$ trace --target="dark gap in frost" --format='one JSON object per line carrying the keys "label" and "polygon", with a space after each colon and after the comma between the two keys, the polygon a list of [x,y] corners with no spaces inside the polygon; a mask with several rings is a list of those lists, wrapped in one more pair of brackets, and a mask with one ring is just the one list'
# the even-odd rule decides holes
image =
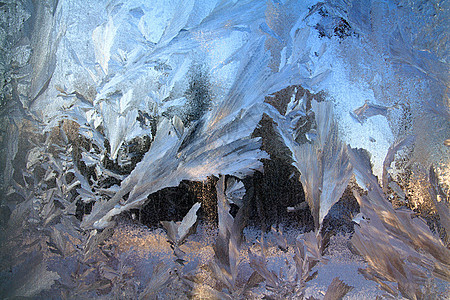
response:
{"label": "dark gap in frost", "polygon": [[352,221],[353,217],[357,215],[360,211],[359,205],[356,199],[353,195],[352,190],[356,187],[356,183],[350,183],[344,192],[340,200],[333,205],[324,219],[322,233],[328,233],[334,235],[340,233],[347,233],[354,234],[354,222]]}
{"label": "dark gap in frost", "polygon": [[342,17],[332,14],[325,8],[326,4],[319,2],[319,3],[311,7],[307,16],[307,18],[316,13],[320,16],[320,20],[313,28],[318,31],[319,38],[323,38],[326,37],[331,39],[334,36],[342,40],[348,37],[358,35],[353,29],[347,20]]}
{"label": "dark gap in frost", "polygon": [[[308,209],[293,213],[288,213],[287,208],[298,204],[305,201],[305,197],[302,185],[299,180],[299,172],[292,164],[291,154],[289,150],[281,141],[279,136],[274,129],[274,123],[272,119],[265,114],[252,135],[263,139],[261,149],[265,151],[270,155],[270,159],[263,159],[264,172],[255,172],[251,180],[254,190],[254,194],[251,199],[252,203],[250,210],[249,223],[251,225],[261,226],[263,230],[269,230],[272,224],[292,223],[297,225],[306,229],[313,228],[313,221],[312,216]],[[275,93],[273,97],[267,97],[266,102],[277,104],[279,111],[285,111],[294,87],[290,90],[286,91],[285,90]],[[300,96],[304,90],[296,89]]]}
{"label": "dark gap in frost", "polygon": [[[142,159],[147,152],[150,148],[152,141],[151,137],[147,136],[137,137],[126,143],[125,143],[120,147],[117,159],[111,160],[109,156],[105,156],[103,163],[106,168],[118,174],[127,175],[131,173],[131,172]],[[110,149],[109,141],[105,138],[105,148]]]}
{"label": "dark gap in frost", "polygon": [[[247,192],[244,197],[244,201],[248,201],[248,208],[247,221],[248,225],[258,227],[266,231],[270,229],[272,225],[289,224],[303,228],[308,231],[313,229],[313,218],[308,208],[292,213],[287,213],[287,207],[292,206],[304,201],[304,194],[301,184],[298,180],[298,176],[291,176],[296,169],[281,159],[263,161],[265,169],[264,173],[256,172],[251,176],[244,178],[243,182]],[[151,228],[159,227],[162,220],[181,221],[188,211],[196,202],[200,202],[202,206],[198,213],[199,220],[217,227],[217,203],[216,186],[217,178],[211,177],[204,182],[194,181],[183,181],[176,187],[168,187],[149,195],[147,203],[141,209],[132,209],[121,214],[119,218],[132,219]],[[235,216],[240,208],[233,203],[229,213]]]}
{"label": "dark gap in frost", "polygon": [[303,97],[306,97],[306,105],[305,109],[310,111],[311,107],[311,101],[314,99],[319,102],[325,101],[326,95],[324,91],[320,91],[316,93],[314,93],[304,88],[300,85],[292,85],[285,88],[270,95],[265,97],[265,102],[270,104],[278,110],[282,115],[286,115],[287,106],[291,100],[291,96],[295,94],[295,100],[299,100]]}
{"label": "dark gap in frost", "polygon": [[204,182],[194,181],[183,181],[176,187],[169,187],[158,191],[148,196],[148,202],[139,209],[132,209],[120,215],[126,218],[131,218],[149,227],[158,227],[160,222],[168,220],[177,221],[181,221],[193,205],[197,202],[203,203],[199,213],[199,218],[209,223],[217,223],[217,214],[215,185],[216,179],[210,178]]}
{"label": "dark gap in frost", "polygon": [[88,203],[84,202],[80,199],[78,201],[77,199],[76,206],[75,217],[80,221],[82,221],[83,216],[91,213],[93,205],[94,205],[94,201]]}

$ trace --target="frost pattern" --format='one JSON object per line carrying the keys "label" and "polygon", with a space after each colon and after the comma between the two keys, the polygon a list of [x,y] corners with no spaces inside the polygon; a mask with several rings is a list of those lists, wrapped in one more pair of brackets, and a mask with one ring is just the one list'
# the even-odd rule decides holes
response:
{"label": "frost pattern", "polygon": [[328,103],[320,102],[313,100],[310,104],[312,109],[308,113],[313,113],[315,117],[316,128],[306,133],[312,138],[308,142],[301,144],[296,141],[306,123],[300,123],[301,117],[305,117],[307,113],[305,106],[306,98],[305,94],[302,99],[296,99],[294,94],[289,104],[285,116],[280,115],[274,110],[275,118],[278,122],[278,130],[285,143],[289,148],[292,154],[293,164],[301,173],[300,179],[305,190],[305,196],[315,221],[315,226],[318,230],[331,207],[339,200],[348,184],[352,173],[352,168],[349,161],[346,145],[341,142],[338,137],[337,125],[333,120],[332,106]]}
{"label": "frost pattern", "polygon": [[[301,296],[322,246],[321,227],[328,212],[346,190],[352,172],[367,195],[354,191],[363,212],[353,220],[359,222],[353,242],[370,266],[362,273],[390,294],[420,299],[426,292],[427,276],[448,280],[448,217],[450,105],[448,99],[448,1],[373,1],[369,0],[301,1],[218,0],[94,1],[5,1],[0,3],[0,92],[1,248],[2,262],[0,290],[3,297],[51,298],[105,298],[188,297],[189,291],[204,295],[194,277],[208,264],[219,283],[210,287],[215,297],[246,297],[265,284],[277,286],[269,294],[296,290]],[[271,159],[261,149],[262,140],[252,136],[262,118],[271,118],[280,138],[278,146],[291,150],[290,161],[298,168],[317,232],[304,235],[303,243],[289,243],[277,234],[279,255],[290,248],[297,252],[288,263],[296,268],[278,268],[279,277],[269,267],[267,252],[251,256],[255,270],[242,287],[238,273],[251,267],[239,253],[243,213],[254,190],[247,180],[255,170],[263,171],[261,159]],[[141,241],[156,241],[151,251],[164,251],[173,261],[135,260],[142,243],[135,249],[124,249],[133,238],[114,225],[114,216],[143,207],[151,194],[184,181],[202,181],[212,175],[219,177],[220,218],[221,236],[215,243],[216,263],[189,261],[182,249],[200,250],[188,237],[199,205],[194,206],[181,225],[168,222],[168,236],[155,230],[151,239],[139,232]],[[395,210],[385,199],[440,220],[433,232],[409,210]],[[338,298],[351,288],[336,278],[325,295]],[[240,208],[236,219],[229,213],[231,201]],[[295,90],[285,103],[275,96]],[[290,211],[306,209],[303,202]],[[367,153],[368,161],[358,159],[361,153]]]}

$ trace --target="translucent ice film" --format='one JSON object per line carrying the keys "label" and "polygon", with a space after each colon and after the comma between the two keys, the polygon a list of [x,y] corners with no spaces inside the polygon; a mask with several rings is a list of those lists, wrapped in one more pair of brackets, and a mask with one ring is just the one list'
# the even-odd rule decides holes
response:
{"label": "translucent ice film", "polygon": [[286,0],[127,0],[97,1],[63,0],[1,0],[0,5],[0,267],[0,297],[7,299],[442,299],[450,297],[450,198],[449,1],[377,0],[290,1]]}

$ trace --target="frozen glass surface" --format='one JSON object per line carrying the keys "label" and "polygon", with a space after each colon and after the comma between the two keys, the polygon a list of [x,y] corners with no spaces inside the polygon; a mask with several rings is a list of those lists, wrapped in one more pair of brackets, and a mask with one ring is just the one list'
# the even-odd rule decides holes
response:
{"label": "frozen glass surface", "polygon": [[[351,0],[318,1],[258,0],[139,0],[89,1],[72,0],[0,1],[0,157],[2,261],[0,295],[5,297],[58,298],[114,297],[118,298],[159,297],[177,297],[176,289],[191,292],[182,297],[239,298],[281,295],[294,297],[331,295],[340,289],[355,299],[362,296],[335,279],[328,290],[320,290],[332,282],[321,275],[309,285],[313,265],[323,263],[322,256],[332,220],[360,227],[353,243],[370,267],[363,276],[377,282],[387,293],[413,299],[433,284],[425,281],[424,269],[440,280],[448,280],[450,157],[449,40],[449,1]],[[364,237],[377,236],[378,229],[393,246],[384,249],[395,257],[413,257],[401,271],[402,279],[372,266],[379,257],[364,251]],[[274,229],[271,241],[251,239],[258,229],[245,233],[251,243],[241,237],[247,223],[258,224],[266,230],[272,225],[294,226],[294,235],[312,229],[316,231],[281,243],[284,236]],[[407,225],[416,226],[425,240],[404,239]],[[428,222],[423,224],[410,213],[396,212],[397,208],[413,210]],[[154,244],[146,248],[133,239],[134,234]],[[336,212],[340,204],[346,206],[348,217]],[[408,290],[408,279],[424,288]],[[143,264],[141,269],[131,264],[133,255]],[[203,232],[189,237],[198,222]],[[141,225],[147,216],[157,228]],[[356,273],[357,258],[353,257],[349,269]],[[413,252],[427,244],[428,254]],[[381,293],[368,287],[369,298]],[[208,282],[206,274],[214,274],[214,283]],[[284,260],[296,268],[283,269]],[[373,249],[384,248],[374,241]],[[417,271],[409,264],[421,265]],[[350,202],[358,208],[350,211]]]}

